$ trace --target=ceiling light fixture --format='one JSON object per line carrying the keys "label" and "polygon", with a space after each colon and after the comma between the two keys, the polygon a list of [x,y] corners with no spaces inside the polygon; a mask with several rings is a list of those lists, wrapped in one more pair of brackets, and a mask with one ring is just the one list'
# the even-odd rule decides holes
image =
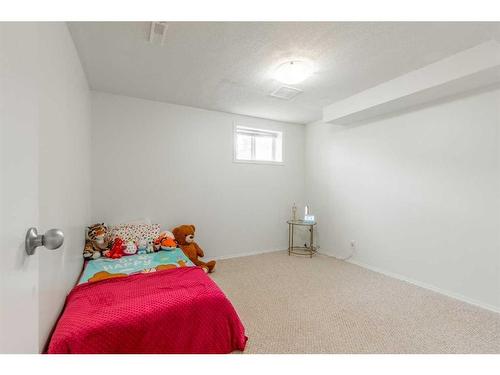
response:
{"label": "ceiling light fixture", "polygon": [[313,69],[312,64],[306,61],[300,60],[294,60],[283,63],[277,67],[274,73],[274,78],[279,81],[286,84],[294,84],[299,83],[303,81],[307,78],[313,73]]}
{"label": "ceiling light fixture", "polygon": [[166,33],[168,29],[168,23],[164,21],[153,21],[155,22],[151,22],[150,29],[149,38],[149,42],[152,43],[156,43],[157,35],[160,37],[159,45],[163,45],[166,37]]}

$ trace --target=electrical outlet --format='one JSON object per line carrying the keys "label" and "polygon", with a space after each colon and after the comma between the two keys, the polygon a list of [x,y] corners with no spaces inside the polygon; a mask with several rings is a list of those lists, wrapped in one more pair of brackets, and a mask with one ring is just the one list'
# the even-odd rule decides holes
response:
{"label": "electrical outlet", "polygon": [[350,246],[352,250],[355,250],[356,248],[356,242],[355,240],[351,240],[350,242]]}

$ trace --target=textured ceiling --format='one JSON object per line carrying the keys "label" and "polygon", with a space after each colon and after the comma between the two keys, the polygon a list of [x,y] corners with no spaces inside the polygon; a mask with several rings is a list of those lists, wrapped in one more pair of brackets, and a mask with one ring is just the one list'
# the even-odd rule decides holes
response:
{"label": "textured ceiling", "polygon": [[[78,22],[68,24],[92,89],[130,96],[295,123],[308,123],[319,119],[323,107],[336,101],[490,39],[500,40],[500,23],[416,23],[270,22],[170,22],[164,46],[147,43],[150,23],[144,22]],[[303,57],[312,60],[316,67],[316,73],[304,82],[293,86],[305,91],[288,102],[268,96],[281,84],[272,79],[271,70],[279,63],[294,57]]]}

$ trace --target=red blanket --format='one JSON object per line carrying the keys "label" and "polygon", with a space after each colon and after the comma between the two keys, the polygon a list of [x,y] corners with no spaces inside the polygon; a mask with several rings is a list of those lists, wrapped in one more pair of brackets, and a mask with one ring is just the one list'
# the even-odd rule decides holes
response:
{"label": "red blanket", "polygon": [[244,333],[244,328],[233,306],[216,284],[199,267],[186,267],[106,280],[95,283],[82,284],[74,288],[68,296],[64,312],[58,322],[49,344],[48,353],[228,353],[235,350],[243,350],[247,339]]}

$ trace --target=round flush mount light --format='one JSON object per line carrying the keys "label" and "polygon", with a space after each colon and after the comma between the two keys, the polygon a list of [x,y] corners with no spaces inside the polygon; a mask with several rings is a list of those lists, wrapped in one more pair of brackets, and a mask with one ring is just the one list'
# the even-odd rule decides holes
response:
{"label": "round flush mount light", "polygon": [[294,84],[299,83],[303,81],[307,78],[313,73],[313,69],[312,64],[306,61],[302,60],[292,60],[281,64],[277,67],[274,73],[274,78],[279,81],[286,84]]}

